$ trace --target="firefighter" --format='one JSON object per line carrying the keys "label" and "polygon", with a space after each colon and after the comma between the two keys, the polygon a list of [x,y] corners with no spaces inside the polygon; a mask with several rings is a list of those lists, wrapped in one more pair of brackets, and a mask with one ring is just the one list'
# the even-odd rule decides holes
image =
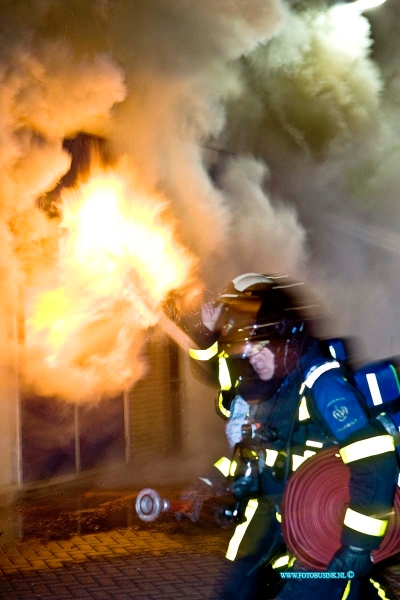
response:
{"label": "firefighter", "polygon": [[[192,357],[214,361],[219,365],[220,392],[217,409],[227,418],[226,431],[230,445],[246,468],[231,474],[233,478],[231,488],[243,511],[228,547],[227,558],[231,563],[230,575],[218,596],[220,600],[254,600],[263,591],[257,588],[261,564],[283,550],[284,542],[281,533],[279,508],[283,492],[290,476],[300,463],[320,449],[336,444],[342,459],[350,471],[350,503],[345,514],[341,536],[341,547],[332,558],[327,570],[331,572],[354,572],[354,579],[290,579],[275,597],[281,600],[319,598],[346,599],[385,597],[383,591],[369,585],[369,575],[372,567],[371,550],[378,548],[385,534],[398,475],[398,468],[394,440],[378,420],[369,418],[360,393],[350,381],[341,363],[325,354],[313,331],[312,304],[297,293],[300,285],[285,277],[248,273],[235,278],[219,297],[217,305],[206,304],[202,310],[203,329],[207,329],[205,337],[210,346]],[[211,478],[203,478],[203,484],[212,485]],[[293,569],[302,569],[295,561]]]}

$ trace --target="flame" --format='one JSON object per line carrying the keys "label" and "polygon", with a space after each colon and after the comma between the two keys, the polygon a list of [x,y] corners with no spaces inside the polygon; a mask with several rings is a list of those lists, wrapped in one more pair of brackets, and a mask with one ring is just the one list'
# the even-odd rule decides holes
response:
{"label": "flame", "polygon": [[59,253],[52,272],[48,274],[49,286],[33,293],[27,309],[25,352],[25,376],[40,392],[74,399],[113,394],[129,387],[144,374],[143,346],[148,328],[156,325],[162,315],[163,305],[171,293],[194,283],[195,258],[177,239],[174,221],[168,215],[169,204],[163,196],[140,188],[134,169],[124,159],[113,168],[93,166],[89,177],[74,189],[63,191],[60,204],[61,211]]}

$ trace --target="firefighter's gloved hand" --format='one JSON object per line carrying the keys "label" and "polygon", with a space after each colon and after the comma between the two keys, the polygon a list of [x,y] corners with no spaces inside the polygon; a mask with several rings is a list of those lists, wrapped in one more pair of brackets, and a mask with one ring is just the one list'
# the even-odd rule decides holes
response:
{"label": "firefighter's gloved hand", "polygon": [[192,522],[196,522],[199,518],[203,503],[213,495],[213,487],[200,479],[193,487],[183,491],[180,496],[181,500],[187,501],[181,509],[178,515],[178,518],[183,515],[188,517]]}
{"label": "firefighter's gloved hand", "polygon": [[231,417],[226,422],[225,427],[225,431],[229,446],[232,448],[242,440],[242,426],[245,424],[249,410],[249,406],[245,400],[240,396],[236,396],[232,402],[230,407]]}
{"label": "firefighter's gloved hand", "polygon": [[350,546],[342,546],[334,555],[327,568],[327,572],[343,572],[348,573],[349,571],[354,573],[353,577],[358,578],[366,577],[370,572],[372,568],[372,563],[370,550],[361,549]]}

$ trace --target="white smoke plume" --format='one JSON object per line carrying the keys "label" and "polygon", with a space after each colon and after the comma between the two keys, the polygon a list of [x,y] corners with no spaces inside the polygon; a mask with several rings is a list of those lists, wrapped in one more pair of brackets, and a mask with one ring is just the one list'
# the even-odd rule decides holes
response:
{"label": "white smoke plume", "polygon": [[[390,2],[369,13],[371,20],[355,11],[350,5],[327,7],[322,3],[302,2],[290,10],[281,31],[270,43],[261,45],[238,63],[246,92],[229,103],[228,126],[224,132],[225,147],[234,152],[242,150],[264,158],[271,168],[273,189],[296,207],[299,219],[307,233],[309,256],[305,278],[319,287],[337,318],[334,335],[360,335],[365,354],[372,358],[399,353],[400,343],[396,313],[398,290],[398,244],[395,224],[398,219],[398,122],[397,63],[399,52],[396,31],[398,6]],[[377,15],[377,41],[374,47],[374,14]]]}
{"label": "white smoke plume", "polygon": [[270,120],[278,126],[287,139],[287,144],[299,148],[303,153],[322,158],[342,151],[345,144],[350,142],[354,135],[365,136],[376,120],[379,101],[380,82],[377,70],[371,61],[365,60],[369,44],[368,23],[358,15],[337,16],[338,9],[334,8],[327,12],[308,12],[290,15],[281,34],[267,46],[261,47],[248,57],[246,73],[255,92],[264,102],[263,117],[266,131]]}
{"label": "white smoke plume", "polygon": [[280,2],[273,0],[268,2],[252,0],[244,4],[239,1],[205,2],[200,4],[192,0],[179,0],[167,4],[161,0],[152,0],[148,2],[121,2],[112,21],[113,45],[128,75],[130,93],[125,103],[117,110],[113,140],[122,151],[129,151],[139,163],[141,172],[148,181],[161,187],[171,197],[175,213],[179,217],[182,235],[204,264],[213,259],[220,260],[225,256],[230,234],[231,212],[228,198],[212,184],[206,172],[201,145],[218,136],[225,124],[225,100],[240,93],[241,83],[232,65],[233,61],[273,36],[281,25],[283,12]]}
{"label": "white smoke plume", "polygon": [[231,264],[232,277],[251,268],[256,272],[267,272],[276,273],[282,271],[289,273],[302,273],[305,267],[306,257],[305,251],[306,235],[304,228],[300,225],[295,209],[277,199],[273,202],[265,190],[270,175],[265,163],[252,157],[229,158],[219,181],[228,197],[232,212],[232,222],[230,234],[229,256],[234,257]]}

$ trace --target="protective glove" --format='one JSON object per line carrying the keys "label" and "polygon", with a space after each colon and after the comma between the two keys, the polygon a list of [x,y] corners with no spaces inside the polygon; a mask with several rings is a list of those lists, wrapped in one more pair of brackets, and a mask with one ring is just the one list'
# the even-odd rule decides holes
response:
{"label": "protective glove", "polygon": [[335,554],[331,560],[327,568],[327,572],[346,572],[344,573],[352,572],[354,573],[353,577],[358,578],[366,577],[372,569],[372,563],[370,550],[361,549],[350,546],[342,546]]}
{"label": "protective glove", "polygon": [[213,495],[213,487],[200,479],[195,483],[193,487],[185,490],[181,494],[179,498],[185,502],[176,516],[178,519],[182,516],[187,516],[192,522],[196,522],[199,518],[203,503]]}
{"label": "protective glove", "polygon": [[249,405],[242,397],[237,395],[232,402],[230,408],[231,416],[226,422],[225,427],[225,431],[228,443],[231,448],[234,448],[242,439],[242,427],[246,422],[247,417],[249,410]]}

